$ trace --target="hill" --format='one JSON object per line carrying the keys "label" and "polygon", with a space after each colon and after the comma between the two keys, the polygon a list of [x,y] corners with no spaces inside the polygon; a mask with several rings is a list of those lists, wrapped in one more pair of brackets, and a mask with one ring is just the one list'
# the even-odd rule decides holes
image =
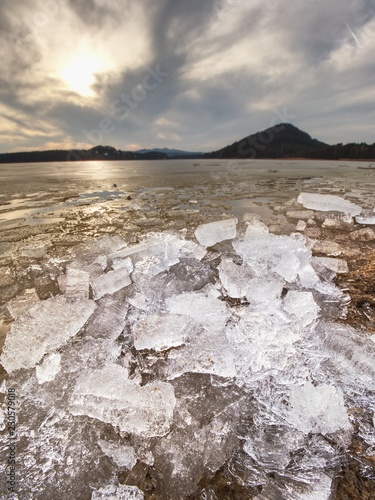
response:
{"label": "hill", "polygon": [[311,137],[309,134],[301,130],[289,123],[283,123],[248,136],[232,144],[221,149],[205,155],[206,158],[275,158],[306,158],[340,160],[338,159],[361,160],[371,160],[375,159],[375,143],[371,145],[364,143],[356,143],[329,145]]}
{"label": "hill", "polygon": [[149,151],[142,154],[137,152],[118,150],[110,146],[96,146],[87,150],[74,149],[70,150],[60,150],[38,151],[25,152],[7,153],[0,154],[0,163],[22,163],[45,162],[85,161],[120,160],[139,160],[162,159],[169,158],[163,153]]}
{"label": "hill", "polygon": [[312,139],[310,135],[291,124],[287,123],[283,123],[248,136],[208,155],[212,158],[271,158],[294,157],[305,157],[314,152],[320,151],[330,146],[316,139]]}

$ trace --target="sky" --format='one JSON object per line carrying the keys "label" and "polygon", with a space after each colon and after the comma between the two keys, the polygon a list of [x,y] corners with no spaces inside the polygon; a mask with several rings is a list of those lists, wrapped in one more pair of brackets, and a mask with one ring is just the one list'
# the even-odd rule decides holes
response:
{"label": "sky", "polygon": [[16,0],[0,0],[0,152],[53,149],[88,148],[101,143],[127,151],[150,147],[165,147],[194,151],[212,151],[281,122],[289,122],[328,144],[343,142],[375,142],[375,0]]}

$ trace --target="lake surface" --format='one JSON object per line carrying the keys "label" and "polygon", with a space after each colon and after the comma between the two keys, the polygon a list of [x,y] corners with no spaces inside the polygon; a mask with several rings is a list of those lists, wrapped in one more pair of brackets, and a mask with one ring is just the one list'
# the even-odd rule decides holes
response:
{"label": "lake surface", "polygon": [[[17,394],[17,477],[19,498],[104,498],[115,492],[118,498],[162,499],[205,498],[312,498],[341,500],[340,491],[351,491],[353,473],[358,491],[373,491],[374,419],[375,390],[373,329],[375,312],[370,296],[375,238],[368,238],[372,230],[335,212],[307,211],[295,201],[301,192],[335,194],[359,205],[373,215],[375,171],[365,163],[306,161],[242,161],[182,160],[170,161],[0,165],[0,329],[2,393]],[[0,437],[0,463],[6,463],[8,450],[5,432]],[[213,227],[196,230],[198,225],[219,220]],[[6,491],[5,474],[0,480],[0,492]]]}

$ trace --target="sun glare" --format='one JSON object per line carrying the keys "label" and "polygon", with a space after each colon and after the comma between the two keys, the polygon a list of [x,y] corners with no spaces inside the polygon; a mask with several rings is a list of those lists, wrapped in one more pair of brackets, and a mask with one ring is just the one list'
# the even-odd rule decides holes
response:
{"label": "sun glare", "polygon": [[89,97],[95,95],[92,86],[95,81],[95,75],[105,70],[105,64],[96,56],[91,54],[80,54],[73,57],[63,68],[61,74],[62,79],[67,87],[72,91],[77,93],[82,96]]}

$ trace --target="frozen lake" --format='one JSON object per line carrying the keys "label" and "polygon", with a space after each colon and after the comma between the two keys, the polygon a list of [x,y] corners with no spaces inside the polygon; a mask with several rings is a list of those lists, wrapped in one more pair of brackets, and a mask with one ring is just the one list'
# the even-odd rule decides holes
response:
{"label": "frozen lake", "polygon": [[[0,165],[0,275],[1,393],[3,409],[0,463],[6,464],[16,442],[14,480],[19,498],[114,499],[183,499],[330,500],[358,496],[374,489],[373,457],[375,452],[374,311],[369,294],[361,310],[354,310],[351,283],[360,264],[364,280],[371,276],[375,236],[373,229],[375,173],[366,163],[303,161],[173,161]],[[15,436],[9,430],[10,409],[16,413]],[[3,473],[0,484],[0,495],[7,494],[9,483]]]}

